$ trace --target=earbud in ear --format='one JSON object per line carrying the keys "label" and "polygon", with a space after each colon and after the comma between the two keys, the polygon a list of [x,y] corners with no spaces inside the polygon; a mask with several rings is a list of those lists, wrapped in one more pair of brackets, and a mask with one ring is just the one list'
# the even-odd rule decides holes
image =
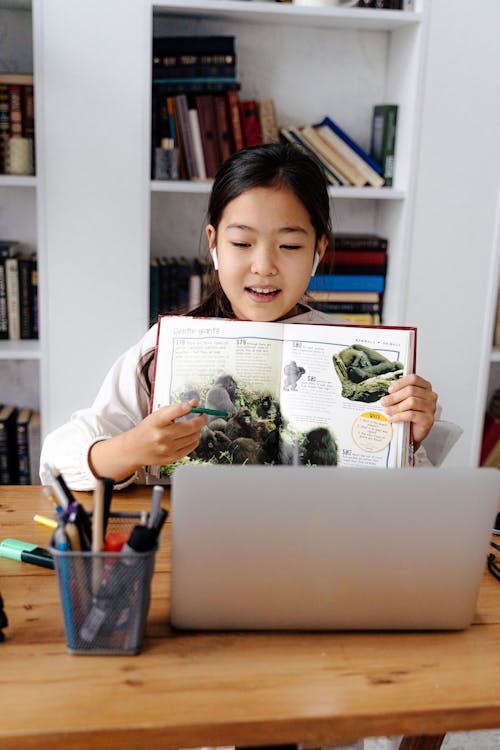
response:
{"label": "earbud in ear", "polygon": [[320,259],[319,255],[317,251],[315,251],[314,259],[312,268],[311,277],[313,277],[314,276],[319,264],[320,260]]}
{"label": "earbud in ear", "polygon": [[212,250],[212,259],[214,267],[215,270],[218,271],[218,263],[217,250],[215,246],[214,247]]}

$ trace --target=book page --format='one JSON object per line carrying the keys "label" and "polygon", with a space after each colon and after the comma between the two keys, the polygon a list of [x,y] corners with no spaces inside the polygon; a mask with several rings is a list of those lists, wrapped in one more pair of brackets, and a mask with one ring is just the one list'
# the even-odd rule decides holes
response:
{"label": "book page", "polygon": [[385,414],[380,402],[392,381],[413,370],[414,330],[329,325],[285,325],[285,338],[283,346],[283,380],[280,400],[283,425],[283,454],[288,463],[347,466],[394,467],[408,465],[408,426],[401,424],[391,424]]}
{"label": "book page", "polygon": [[[197,397],[201,407],[223,412],[224,416],[208,415],[208,425],[202,430],[199,447],[188,457],[180,462],[247,463],[275,463],[279,441],[279,402],[282,359],[281,355],[283,326],[277,323],[252,323],[241,321],[193,318],[184,316],[164,316],[160,319],[151,409]],[[171,471],[166,467],[163,473],[167,474]]]}

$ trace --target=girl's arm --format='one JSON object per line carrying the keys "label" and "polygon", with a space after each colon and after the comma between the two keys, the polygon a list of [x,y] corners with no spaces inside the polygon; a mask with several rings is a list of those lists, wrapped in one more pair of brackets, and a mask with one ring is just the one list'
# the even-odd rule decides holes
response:
{"label": "girl's arm", "polygon": [[[151,450],[146,450],[144,441],[155,442],[155,435],[164,431],[166,441],[178,442],[180,432],[184,432],[187,428],[171,424],[173,418],[171,411],[149,417],[149,395],[138,377],[138,364],[142,356],[155,346],[157,330],[156,324],[147,333],[139,343],[132,347],[117,360],[107,375],[92,406],[75,412],[68,422],[47,435],[42,448],[40,477],[43,484],[51,483],[50,477],[43,464],[53,464],[63,475],[70,488],[77,490],[92,490],[96,483],[96,475],[107,475],[122,481],[117,488],[125,486],[134,480],[136,469],[149,463],[152,456]],[[185,421],[193,423],[189,430],[199,429],[204,422],[203,418]],[[192,443],[191,436],[186,442],[186,447]],[[167,455],[178,455],[171,452],[167,450]],[[177,405],[166,409],[179,409]],[[162,418],[165,423],[160,427]]]}
{"label": "girl's arm", "polygon": [[147,465],[162,465],[171,463],[183,457],[195,449],[198,444],[201,429],[208,421],[207,415],[200,415],[186,421],[175,422],[175,420],[188,414],[192,406],[197,405],[197,400],[161,407],[132,429],[110,439],[94,443],[89,449],[89,466],[94,475],[109,477],[119,482],[134,474],[140,468]]}

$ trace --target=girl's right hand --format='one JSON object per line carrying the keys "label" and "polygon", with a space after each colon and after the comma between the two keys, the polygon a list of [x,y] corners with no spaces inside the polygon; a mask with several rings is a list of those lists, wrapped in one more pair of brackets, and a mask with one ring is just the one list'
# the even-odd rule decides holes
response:
{"label": "girl's right hand", "polygon": [[89,452],[89,463],[94,475],[110,477],[118,482],[133,474],[139,468],[149,465],[161,465],[173,463],[193,451],[199,443],[201,428],[207,424],[208,419],[206,415],[197,415],[189,420],[174,421],[189,414],[192,407],[197,405],[197,400],[162,407],[148,416],[134,428],[115,437],[94,443]]}

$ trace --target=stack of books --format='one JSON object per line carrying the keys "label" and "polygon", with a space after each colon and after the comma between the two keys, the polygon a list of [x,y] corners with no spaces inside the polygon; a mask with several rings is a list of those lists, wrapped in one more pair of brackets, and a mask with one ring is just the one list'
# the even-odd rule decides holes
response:
{"label": "stack of books", "polygon": [[35,171],[34,144],[34,87],[32,74],[8,73],[0,73],[0,173],[15,175],[33,175]]}
{"label": "stack of books", "polygon": [[0,485],[17,484],[40,484],[39,473],[40,449],[40,415],[38,411],[27,408],[21,408],[11,405],[0,405]]}
{"label": "stack of books", "polygon": [[179,37],[162,37],[153,39],[153,90],[152,179],[179,179],[202,180],[212,179],[223,162],[234,152],[244,147],[279,140],[273,100],[239,99],[240,85],[236,78],[235,36],[183,36]]}
{"label": "stack of books", "polygon": [[383,297],[387,267],[388,239],[372,233],[339,233],[335,234],[333,244],[328,247],[314,277],[309,282],[308,295],[314,308],[333,315],[335,319],[363,325],[370,324],[376,325],[382,323]]}
{"label": "stack of books", "polygon": [[38,339],[38,278],[36,253],[25,253],[20,242],[8,240],[0,240],[0,339]]}
{"label": "stack of books", "polygon": [[160,314],[177,313],[185,312],[198,304],[206,289],[211,266],[209,262],[200,258],[189,260],[184,257],[166,257],[150,258],[150,323],[154,324]]}
{"label": "stack of books", "polygon": [[392,186],[394,173],[397,110],[397,105],[375,105],[373,112],[371,131],[371,145],[369,153],[330,117],[326,116],[318,123],[313,125],[281,127],[279,132],[282,140],[297,144],[307,152],[313,154],[321,164],[328,182],[334,186],[375,187]]}

